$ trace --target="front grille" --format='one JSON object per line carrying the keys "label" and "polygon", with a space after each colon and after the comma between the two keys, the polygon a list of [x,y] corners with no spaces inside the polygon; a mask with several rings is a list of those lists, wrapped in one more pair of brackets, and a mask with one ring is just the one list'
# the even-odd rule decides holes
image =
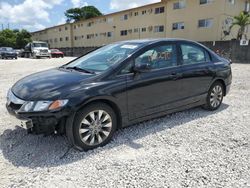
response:
{"label": "front grille", "polygon": [[48,50],[40,50],[41,53],[48,53]]}

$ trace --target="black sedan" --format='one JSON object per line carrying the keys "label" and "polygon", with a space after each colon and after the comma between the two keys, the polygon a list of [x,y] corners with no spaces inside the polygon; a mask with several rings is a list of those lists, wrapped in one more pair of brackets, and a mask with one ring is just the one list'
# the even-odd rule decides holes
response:
{"label": "black sedan", "polygon": [[101,48],[60,67],[30,75],[20,80],[10,89],[8,93],[6,106],[9,112],[20,120],[23,127],[36,134],[49,134],[53,133],[66,134],[70,142],[77,148],[81,150],[89,150],[108,143],[116,130],[123,127],[178,111],[200,106],[208,110],[215,110],[219,108],[224,97],[229,91],[232,78],[230,63],[199,43],[178,39],[152,39],[150,40],[142,40],[119,42]]}
{"label": "black sedan", "polygon": [[15,50],[13,48],[9,47],[4,47],[0,48],[0,55],[2,59],[6,59],[10,58],[13,59],[17,59],[17,54]]}

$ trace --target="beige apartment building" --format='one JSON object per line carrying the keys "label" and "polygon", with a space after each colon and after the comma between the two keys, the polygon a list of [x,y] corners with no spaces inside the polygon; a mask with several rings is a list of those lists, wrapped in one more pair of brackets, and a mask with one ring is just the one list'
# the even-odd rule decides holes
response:
{"label": "beige apartment building", "polygon": [[[250,0],[161,0],[161,2],[147,5],[131,9],[113,13],[86,20],[73,23],[68,23],[38,31],[32,33],[33,40],[45,41],[48,42],[51,48],[82,47],[90,47],[103,45],[118,41],[134,39],[153,38],[184,38],[202,42],[203,41],[213,41],[230,40],[237,37],[237,27],[234,28],[230,34],[228,34],[229,28],[233,21],[233,16],[238,15],[242,11],[249,11],[250,7]],[[247,28],[247,37],[250,38],[250,29]]]}

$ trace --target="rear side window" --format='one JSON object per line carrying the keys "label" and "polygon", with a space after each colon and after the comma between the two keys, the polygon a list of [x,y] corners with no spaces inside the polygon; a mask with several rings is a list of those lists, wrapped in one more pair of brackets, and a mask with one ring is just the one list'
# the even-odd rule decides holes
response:
{"label": "rear side window", "polygon": [[201,48],[197,46],[189,44],[181,44],[182,57],[182,61],[183,65],[193,64],[209,62],[210,60],[210,58],[207,52]]}

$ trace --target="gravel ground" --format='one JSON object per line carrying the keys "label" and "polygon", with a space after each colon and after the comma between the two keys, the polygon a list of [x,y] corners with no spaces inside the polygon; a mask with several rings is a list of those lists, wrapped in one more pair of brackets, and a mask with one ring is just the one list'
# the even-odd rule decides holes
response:
{"label": "gravel ground", "polygon": [[250,99],[250,64],[233,64],[233,83],[230,94],[226,97],[223,104],[217,112],[210,112],[197,108],[174,114],[158,119],[120,130],[116,133],[112,142],[105,147],[86,152],[80,152],[72,149],[64,156],[69,147],[65,138],[58,136],[45,136],[28,135],[26,131],[16,126],[13,120],[8,114],[5,108],[5,96],[9,87],[19,79],[31,73],[57,66],[73,58],[66,58],[62,59],[56,59],[28,60],[24,59],[4,61],[0,59],[0,110],[1,114],[0,121],[0,187],[242,187],[250,187]]}

